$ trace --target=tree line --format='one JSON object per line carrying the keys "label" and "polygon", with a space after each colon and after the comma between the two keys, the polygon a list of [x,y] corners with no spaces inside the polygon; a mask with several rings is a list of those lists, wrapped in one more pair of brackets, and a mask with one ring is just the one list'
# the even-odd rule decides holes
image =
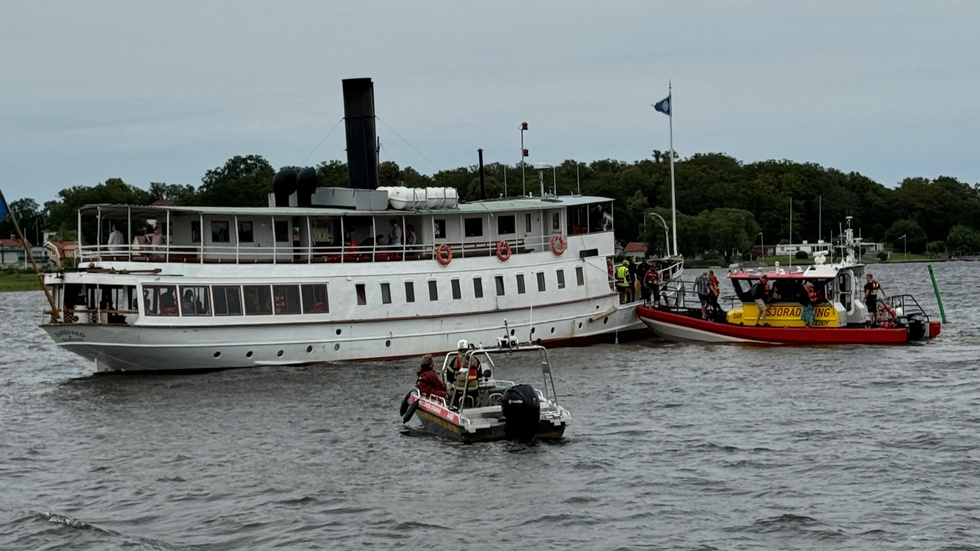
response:
{"label": "tree line", "polygon": [[[855,172],[846,173],[812,163],[772,160],[745,164],[725,154],[709,153],[674,160],[679,250],[685,257],[709,252],[728,257],[743,256],[756,245],[824,240],[838,234],[847,216],[852,217],[852,228],[865,239],[884,242],[897,250],[920,253],[980,254],[980,185],[971,185],[950,177],[904,179],[894,190]],[[530,167],[492,163],[484,166],[485,195],[489,198],[537,193],[543,180],[546,190],[614,198],[614,213],[617,238],[622,241],[646,240],[654,250],[663,248],[664,230],[650,213],[658,213],[670,224],[670,155],[655,150],[653,158],[630,163],[608,159],[584,163],[568,160],[542,174]],[[57,198],[42,205],[27,197],[9,203],[29,241],[40,243],[43,229],[57,231],[64,239],[73,239],[78,206],[101,203],[148,205],[161,198],[179,205],[216,206],[266,206],[276,170],[260,155],[235,156],[220,167],[206,171],[199,186],[153,182],[147,190],[114,178],[89,186],[78,185],[59,191]],[[478,166],[467,166],[426,175],[389,161],[379,165],[379,186],[454,187],[464,201],[480,199]],[[347,164],[334,159],[315,166],[320,186],[349,187]],[[14,233],[10,218],[0,222],[0,236]]]}

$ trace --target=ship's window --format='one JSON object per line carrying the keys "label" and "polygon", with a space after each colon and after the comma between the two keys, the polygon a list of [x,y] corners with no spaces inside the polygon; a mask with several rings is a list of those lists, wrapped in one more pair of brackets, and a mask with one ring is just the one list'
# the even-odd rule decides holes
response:
{"label": "ship's window", "polygon": [[245,315],[267,315],[272,314],[272,299],[270,286],[266,285],[247,285],[243,287]]}
{"label": "ship's window", "polygon": [[208,287],[204,286],[180,286],[180,292],[181,300],[180,307],[181,315],[186,316],[206,316],[211,314]]}
{"label": "ship's window", "polygon": [[434,219],[433,222],[434,237],[438,239],[446,237],[446,219]]}
{"label": "ship's window", "polygon": [[516,277],[518,294],[525,294],[526,293],[524,274],[517,274]]}
{"label": "ship's window", "polygon": [[578,266],[575,268],[576,274],[577,286],[584,286],[584,271],[582,266]]}
{"label": "ship's window", "polygon": [[355,288],[357,303],[359,305],[367,305],[366,297],[366,293],[365,284],[359,283],[360,284],[355,284]]}
{"label": "ship's window", "polygon": [[329,312],[329,305],[327,291],[327,286],[323,284],[308,284],[301,287],[302,293],[303,309],[304,313],[325,313]]}
{"label": "ship's window", "polygon": [[556,273],[557,279],[558,289],[565,289],[565,278],[563,269],[558,269]]}
{"label": "ship's window", "polygon": [[169,285],[165,286],[144,286],[143,290],[144,304],[144,310],[147,315],[174,316],[178,315],[177,292],[176,286]]}
{"label": "ship's window", "polygon": [[526,233],[530,233],[532,229],[532,218],[530,213],[526,213],[525,216]]}
{"label": "ship's window", "polygon": [[211,221],[211,241],[214,243],[230,243],[229,232],[229,222],[225,221]]}
{"label": "ship's window", "polygon": [[201,221],[191,221],[191,243],[201,243]]}
{"label": "ship's window", "polygon": [[560,220],[560,213],[555,211],[552,215],[552,229],[557,231],[561,229]]}
{"label": "ship's window", "polygon": [[434,280],[428,280],[428,288],[430,301],[438,301],[438,295],[437,282]]}
{"label": "ship's window", "polygon": [[249,221],[238,221],[238,241],[244,243],[250,243],[254,242],[253,222]]}
{"label": "ship's window", "polygon": [[493,279],[495,279],[496,293],[497,296],[504,296],[505,294],[504,279],[502,275],[498,275]]}
{"label": "ship's window", "polygon": [[498,226],[497,231],[498,235],[513,234],[516,232],[516,224],[514,215],[508,215],[504,216],[497,217]]}
{"label": "ship's window", "polygon": [[454,300],[461,300],[461,292],[460,283],[458,279],[451,279],[451,285],[452,295]]}
{"label": "ship's window", "polygon": [[290,242],[292,239],[289,229],[289,222],[285,220],[276,220],[274,223],[274,233],[276,242]]}
{"label": "ship's window", "polygon": [[273,285],[274,310],[275,314],[299,314],[301,310],[299,287],[296,285]]}
{"label": "ship's window", "polygon": [[215,315],[242,315],[241,288],[237,286],[214,286],[212,289]]}
{"label": "ship's window", "polygon": [[405,294],[407,303],[415,303],[414,283],[411,281],[405,281]]}
{"label": "ship's window", "polygon": [[537,284],[538,292],[542,292],[546,291],[545,276],[544,272],[536,272]]}
{"label": "ship's window", "polygon": [[391,304],[391,298],[390,283],[381,283],[380,286],[381,290],[382,302],[384,304]]}
{"label": "ship's window", "polygon": [[474,289],[474,297],[478,299],[484,297],[484,291],[482,283],[482,278],[478,277],[473,279]]}
{"label": "ship's window", "polygon": [[483,235],[482,218],[466,218],[464,221],[464,235],[467,237],[478,237]]}

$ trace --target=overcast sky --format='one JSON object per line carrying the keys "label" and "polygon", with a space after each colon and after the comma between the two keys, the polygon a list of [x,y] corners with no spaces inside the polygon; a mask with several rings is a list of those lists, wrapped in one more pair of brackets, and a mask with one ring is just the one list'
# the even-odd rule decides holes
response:
{"label": "overcast sky", "polygon": [[980,182],[980,3],[965,1],[651,1],[472,2],[417,0],[411,2],[243,1],[5,1],[0,6],[0,186],[9,202],[27,196],[42,204],[70,185],[94,185],[114,177],[146,189],[152,181],[199,185],[204,174],[236,155],[260,154],[276,167],[345,159],[341,79],[369,77],[374,81],[382,159],[426,173],[477,164],[477,148],[484,148],[485,162],[519,162],[521,121],[530,124],[524,140],[533,163],[611,159],[633,162],[669,148],[668,118],[650,107],[673,87],[674,148],[684,159],[696,153],[723,152],[746,163],[770,159],[809,162],[861,174],[892,188],[906,177],[952,176],[970,184]]}

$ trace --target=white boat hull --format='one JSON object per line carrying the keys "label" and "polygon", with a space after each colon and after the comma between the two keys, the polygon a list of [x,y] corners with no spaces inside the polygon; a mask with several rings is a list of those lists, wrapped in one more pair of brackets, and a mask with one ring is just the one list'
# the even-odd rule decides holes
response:
{"label": "white boat hull", "polygon": [[[483,313],[437,318],[417,318],[375,321],[209,326],[204,327],[180,326],[49,325],[44,327],[58,346],[93,361],[98,371],[147,371],[219,369],[273,365],[291,365],[337,361],[387,359],[451,350],[460,339],[491,345],[504,335],[505,328],[526,339],[532,327],[531,338],[546,343],[589,343],[624,332],[640,331],[643,327],[632,306],[619,307],[617,296],[605,298],[536,308],[532,315],[541,322],[529,321],[527,310]],[[607,313],[597,317],[595,312]]]}

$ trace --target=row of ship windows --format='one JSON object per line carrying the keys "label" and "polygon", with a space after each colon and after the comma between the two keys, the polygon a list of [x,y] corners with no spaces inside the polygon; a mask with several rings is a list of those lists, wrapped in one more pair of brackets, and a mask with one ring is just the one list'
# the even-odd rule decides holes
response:
{"label": "row of ship windows", "polygon": [[[152,316],[201,316],[317,314],[329,312],[327,284],[279,285],[206,286],[200,285],[143,285],[144,312]],[[473,278],[473,298],[479,299],[484,297],[483,277],[477,276]],[[380,286],[382,304],[392,304],[391,284],[383,281]],[[404,286],[406,303],[414,303],[416,299],[414,281],[405,281]],[[367,305],[366,284],[356,283],[355,290],[358,305]],[[450,281],[452,299],[462,300],[462,290],[460,280],[456,277]],[[429,280],[427,284],[429,301],[439,301],[437,280]],[[496,296],[504,296],[506,292],[504,276],[497,274],[494,278]],[[527,290],[525,274],[516,274],[515,278],[517,294],[525,294]],[[544,293],[547,289],[546,272],[536,272],[537,291]],[[566,285],[564,269],[556,269],[555,280],[558,289],[564,289]],[[580,266],[575,268],[577,286],[584,286],[584,269]]]}

